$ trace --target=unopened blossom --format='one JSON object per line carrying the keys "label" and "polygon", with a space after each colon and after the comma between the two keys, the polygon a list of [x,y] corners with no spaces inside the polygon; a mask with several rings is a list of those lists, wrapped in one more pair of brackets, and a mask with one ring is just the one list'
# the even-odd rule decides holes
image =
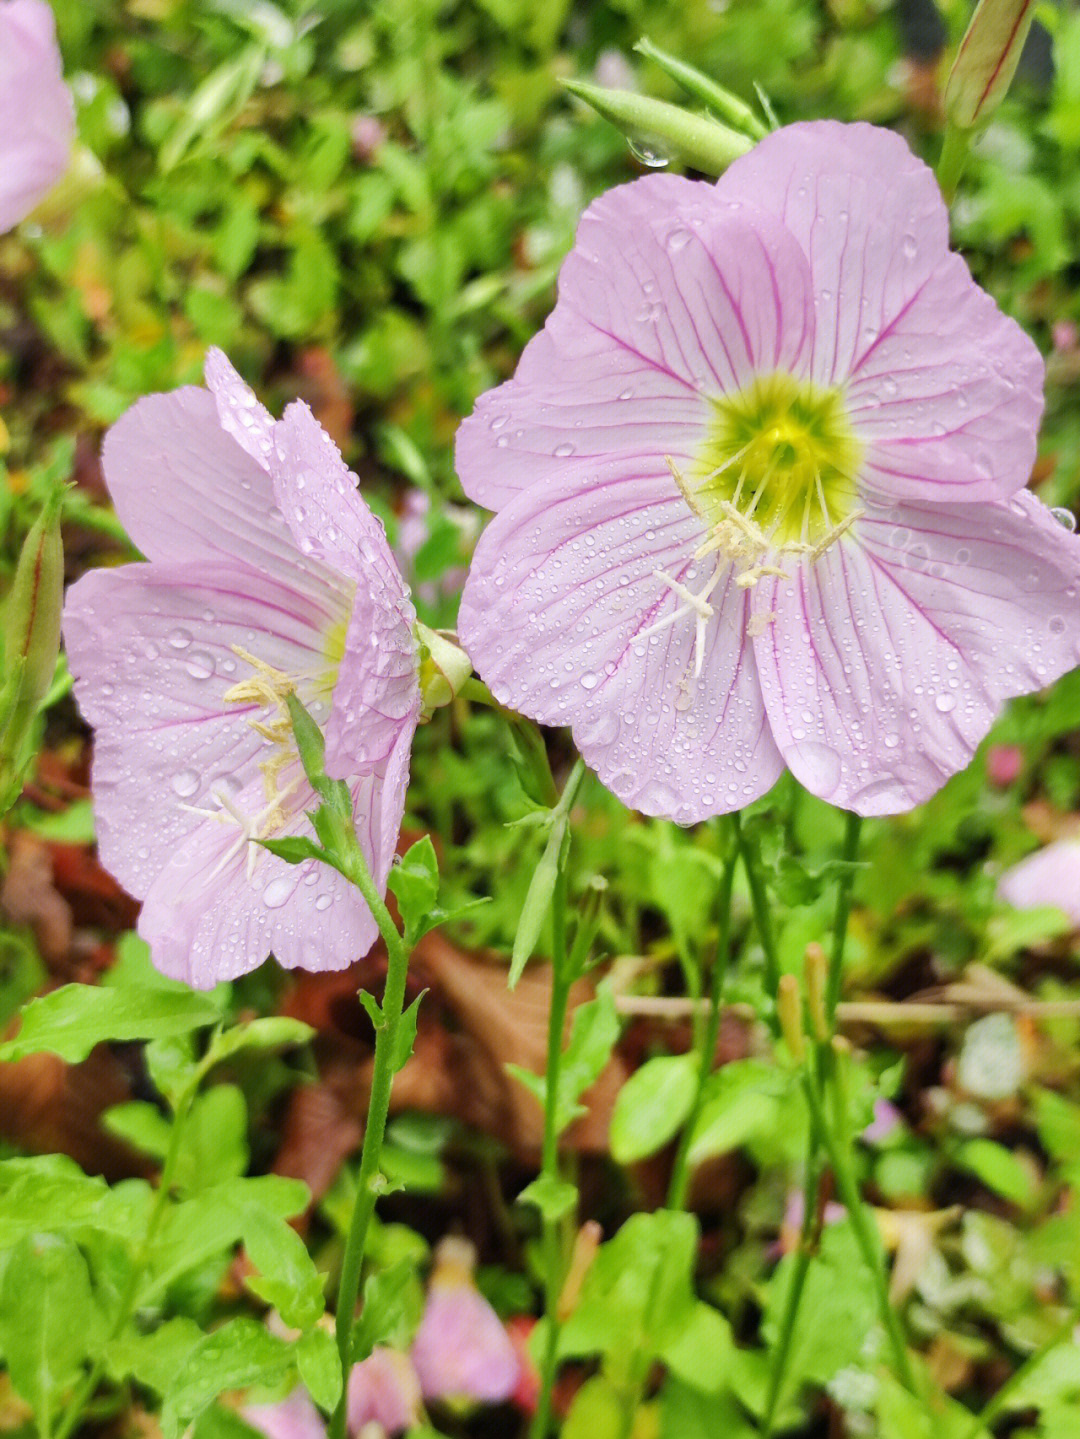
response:
{"label": "unopened blossom", "polygon": [[496,1404],[515,1394],[521,1374],[521,1363],[512,1340],[490,1304],[476,1288],[471,1277],[475,1253],[468,1241],[450,1238],[439,1244],[425,1311],[410,1354],[425,1400],[472,1399]]}
{"label": "unopened blossom", "polygon": [[385,1347],[376,1347],[368,1357],[353,1367],[349,1379],[347,1405],[347,1428],[352,1435],[362,1433],[366,1425],[378,1425],[387,1435],[396,1435],[419,1423],[422,1403],[420,1383],[407,1355]]}
{"label": "unopened blossom", "polygon": [[718,184],[654,175],[607,192],[587,209],[561,274],[557,306],[508,382],[483,396],[459,432],[456,464],[468,496],[497,514],[480,540],[460,610],[459,635],[496,698],[545,724],[570,724],[583,757],[626,804],[687,823],[744,806],[769,788],[786,765],[813,794],[865,815],[902,811],[925,799],[968,761],[1007,697],[1040,688],[1080,661],[1080,545],[1025,488],[1036,449],[1043,367],[1035,346],[974,282],[963,260],[948,250],[948,216],[932,174],[895,134],[869,126],[818,122],[777,130],[732,164]]}
{"label": "unopened blossom", "polygon": [[316,970],[342,968],[369,949],[378,930],[359,893],[335,870],[314,860],[292,865],[264,850],[258,840],[312,832],[306,814],[318,804],[299,761],[286,703],[293,693],[325,731],[327,773],[349,783],[360,842],[381,891],[395,851],[420,700],[413,608],[380,524],[369,511],[336,447],[301,402],[291,404],[275,423],[219,351],[211,351],[206,364],[207,390],[191,387],[142,399],[108,432],[103,469],[118,515],[148,562],[91,572],[70,589],[63,628],[80,708],[95,730],[93,781],[99,849],[105,865],[143,905],[138,927],[158,968],[199,988],[244,973],[273,953],[281,964]]}
{"label": "unopened blossom", "polygon": [[72,99],[64,83],[61,58],[57,47],[53,11],[44,0],[0,0],[0,234],[14,226],[32,209],[67,168],[74,134],[75,123]]}
{"label": "unopened blossom", "polygon": [[1054,906],[1064,912],[1075,926],[1080,927],[1080,838],[1069,838],[1056,841],[1033,853],[1005,871],[1000,877],[997,887],[998,897],[1019,910]]}

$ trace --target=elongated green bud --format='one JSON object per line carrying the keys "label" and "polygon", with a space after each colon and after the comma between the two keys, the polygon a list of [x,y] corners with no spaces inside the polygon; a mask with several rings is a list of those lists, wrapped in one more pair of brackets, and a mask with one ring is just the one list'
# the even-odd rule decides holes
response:
{"label": "elongated green bud", "polygon": [[802,1002],[797,979],[791,974],[785,974],[780,978],[777,999],[777,1011],[781,1033],[792,1057],[797,1063],[801,1063],[805,1057],[806,1049],[804,1035]]}
{"label": "elongated green bud", "polygon": [[21,779],[31,757],[29,753],[33,722],[53,679],[59,647],[63,592],[63,555],[59,521],[63,494],[59,489],[50,496],[25,539],[3,610],[4,672],[0,692],[0,809],[6,809],[17,795]]}
{"label": "elongated green bud", "polygon": [[976,129],[986,123],[1002,101],[1012,80],[1034,16],[1035,0],[979,0],[968,28],[962,40],[947,81],[944,100],[946,116],[950,124],[964,130]]}
{"label": "elongated green bud", "polygon": [[651,60],[686,89],[686,91],[711,108],[725,122],[755,140],[762,138],[768,132],[749,105],[703,72],[656,46],[646,37],[641,37],[634,46],[635,51]]}
{"label": "elongated green bud", "polygon": [[676,105],[627,91],[606,88],[577,81],[563,81],[564,87],[624,132],[639,154],[645,145],[658,156],[679,160],[707,174],[719,175],[737,158],[752,148],[752,139],[712,119],[689,112]]}

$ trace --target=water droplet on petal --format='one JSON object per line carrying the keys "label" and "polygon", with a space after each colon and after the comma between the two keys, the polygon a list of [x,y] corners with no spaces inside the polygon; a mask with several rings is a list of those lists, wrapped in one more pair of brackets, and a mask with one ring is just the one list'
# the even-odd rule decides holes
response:
{"label": "water droplet on petal", "polygon": [[168,642],[171,647],[177,650],[182,650],[187,648],[192,642],[192,635],[185,629],[178,627],[171,631],[168,636]]}
{"label": "water droplet on petal", "polygon": [[214,671],[214,661],[210,655],[202,651],[193,651],[185,662],[186,671],[193,679],[204,680],[212,676]]}
{"label": "water droplet on petal", "polygon": [[555,456],[561,458],[569,457],[575,453],[575,447],[572,443],[566,442],[562,442],[555,447],[554,452]]}
{"label": "water droplet on petal", "polygon": [[294,883],[291,877],[280,877],[271,881],[263,892],[262,898],[264,905],[268,908],[278,908],[285,904],[293,892],[294,888]]}
{"label": "water droplet on petal", "polygon": [[910,261],[914,260],[918,252],[918,244],[915,236],[909,233],[904,235],[901,243],[901,247],[904,258]]}
{"label": "water droplet on petal", "polygon": [[333,896],[328,893],[318,894],[315,900],[315,908],[319,911],[325,911],[333,902]]}
{"label": "water droplet on petal", "polygon": [[1070,532],[1075,532],[1077,528],[1077,519],[1073,511],[1065,507],[1053,507],[1050,512],[1054,519],[1064,528]]}
{"label": "water droplet on petal", "polygon": [[171,785],[175,793],[182,798],[189,798],[196,793],[199,787],[199,777],[195,770],[189,769],[184,769],[172,776]]}
{"label": "water droplet on petal", "polygon": [[956,706],[956,697],[951,694],[941,694],[936,697],[935,702],[935,707],[939,713],[947,714],[954,710]]}

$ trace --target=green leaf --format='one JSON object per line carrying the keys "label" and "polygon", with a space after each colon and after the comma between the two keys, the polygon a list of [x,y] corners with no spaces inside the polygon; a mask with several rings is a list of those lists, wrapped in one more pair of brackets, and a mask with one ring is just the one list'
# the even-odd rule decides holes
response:
{"label": "green leaf", "polygon": [[33,1407],[41,1434],[50,1433],[51,1415],[58,1400],[78,1375],[82,1364],[100,1338],[101,1317],[93,1299],[87,1262],[75,1244],[66,1236],[42,1234],[24,1236],[10,1253],[0,1292],[0,1348],[5,1356],[13,1388]]}
{"label": "green leaf", "polygon": [[738,1403],[731,1394],[704,1393],[699,1389],[673,1381],[665,1385],[661,1398],[659,1439],[755,1439],[759,1431],[748,1419]]}
{"label": "green leaf", "polygon": [[549,1222],[557,1222],[572,1210],[577,1203],[578,1191],[574,1185],[549,1174],[540,1176],[519,1192],[516,1202],[534,1205]]}
{"label": "green leaf", "polygon": [[408,1061],[412,1055],[417,1033],[419,1004],[428,991],[424,990],[402,1013],[397,1032],[394,1059],[395,1072],[400,1071]]}
{"label": "green leaf", "polygon": [[221,130],[238,111],[252,93],[266,60],[266,48],[260,45],[248,45],[238,57],[221,65],[206,78],[189,98],[179,123],[159,152],[159,166],[166,173],[177,164],[197,137],[205,139]]}
{"label": "green leaf", "polygon": [[583,1384],[576,1394],[561,1432],[562,1439],[618,1439],[626,1433],[624,1406],[618,1393],[606,1377],[602,1374],[591,1377]]}
{"label": "green leaf", "polygon": [[364,1283],[362,1310],[353,1330],[352,1356],[355,1363],[367,1357],[377,1345],[386,1345],[403,1350],[408,1349],[421,1317],[424,1301],[418,1274],[417,1258],[408,1255],[388,1267],[371,1274]]}
{"label": "green leaf", "polygon": [[33,1001],[22,1011],[19,1035],[0,1046],[0,1060],[18,1059],[43,1050],[52,1052],[71,1063],[81,1062],[99,1042],[142,1040],[181,1034],[218,1021],[220,1010],[211,999],[191,991],[133,991],[76,984],[70,984]]}
{"label": "green leaf", "polygon": [[611,1121],[609,1138],[612,1156],[621,1164],[631,1163],[661,1149],[680,1129],[692,1108],[697,1082],[697,1062],[692,1054],[673,1056],[659,1056],[648,1060],[631,1075],[618,1094]]}
{"label": "green leaf", "polygon": [[167,1320],[151,1333],[141,1333],[131,1328],[109,1344],[107,1350],[108,1372],[116,1383],[130,1377],[160,1395],[167,1390],[174,1376],[205,1336],[202,1330],[191,1318],[178,1316]]}
{"label": "green leaf", "polygon": [[439,887],[439,874],[437,858],[430,836],[426,835],[411,846],[404,856],[392,866],[387,881],[388,887],[396,896],[406,933],[412,936],[424,932],[424,922],[436,904]]}
{"label": "green leaf", "polygon": [[300,1377],[315,1403],[329,1416],[335,1408],[341,1393],[342,1375],[338,1352],[333,1333],[321,1328],[315,1328],[300,1337],[296,1345],[296,1361]]}
{"label": "green leaf", "polygon": [[109,1188],[101,1178],[86,1176],[73,1162],[60,1155],[43,1158],[14,1159],[0,1162],[0,1251],[8,1248],[25,1234],[56,1230],[75,1234],[83,1230],[95,1230],[125,1237],[141,1233],[151,1196],[150,1187],[140,1180]]}
{"label": "green leaf", "polygon": [[565,831],[553,825],[543,853],[533,873],[517,926],[507,981],[510,990],[515,987],[529,959],[533,954],[550,907],[558,875],[561,850]]}
{"label": "green leaf", "polygon": [[987,1138],[973,1138],[962,1144],[956,1155],[956,1164],[971,1173],[994,1192],[1021,1208],[1028,1208],[1036,1198],[1037,1188],[1033,1175],[1013,1151]]}
{"label": "green leaf", "polygon": [[609,1060],[620,1031],[613,990],[606,982],[599,986],[596,998],[579,1006],[574,1010],[569,1041],[563,1055],[559,1076],[556,1112],[556,1130],[560,1133],[585,1110],[576,1101],[599,1077]]}
{"label": "green leaf", "polygon": [[685,1326],[661,1351],[659,1357],[679,1379],[692,1388],[716,1396],[727,1384],[727,1369],[733,1347],[733,1339],[730,1323],[716,1308],[699,1300],[694,1306]]}
{"label": "green leaf", "polygon": [[298,1020],[281,1016],[272,1016],[251,1020],[215,1034],[200,1065],[203,1074],[217,1064],[243,1051],[264,1052],[303,1045],[311,1040],[316,1032],[312,1027]]}
{"label": "green leaf", "polygon": [[171,1127],[168,1120],[156,1105],[143,1101],[133,1101],[111,1107],[102,1116],[102,1126],[107,1132],[136,1149],[160,1161],[164,1159],[168,1149]]}
{"label": "green leaf", "polygon": [[757,1138],[774,1132],[781,1123],[783,1092],[790,1087],[790,1080],[757,1059],[736,1060],[724,1066],[710,1077],[701,1111],[695,1125],[689,1153],[690,1163],[696,1164],[709,1157],[731,1151]]}
{"label": "green leaf", "polygon": [[225,1391],[255,1385],[279,1385],[294,1367],[294,1348],[251,1318],[241,1317],[227,1322],[196,1345],[176,1372],[166,1394],[161,1416],[161,1426],[165,1439],[178,1439],[184,1428]]}
{"label": "green leaf", "polygon": [[324,850],[307,836],[290,836],[277,839],[260,839],[256,842],[279,858],[290,864],[296,865],[311,859],[324,859]]}
{"label": "green leaf", "polygon": [[241,1235],[248,1257],[260,1272],[245,1277],[245,1286],[278,1310],[286,1325],[303,1330],[310,1328],[325,1311],[324,1287],[326,1276],[318,1271],[301,1237],[287,1222],[262,1207],[237,1201],[241,1224]]}
{"label": "green leaf", "polygon": [[593,1354],[605,1355],[610,1373],[621,1372],[628,1380],[646,1371],[651,1360],[679,1339],[689,1325],[696,1322],[697,1300],[690,1283],[697,1254],[698,1226],[692,1215],[661,1210],[650,1214],[638,1213],[627,1220],[617,1234],[600,1248],[584,1279],[578,1304],[560,1333],[559,1353],[565,1357]]}

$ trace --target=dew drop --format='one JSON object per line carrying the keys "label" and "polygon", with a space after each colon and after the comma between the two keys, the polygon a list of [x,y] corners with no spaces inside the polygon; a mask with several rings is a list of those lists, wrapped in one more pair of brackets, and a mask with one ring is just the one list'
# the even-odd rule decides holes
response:
{"label": "dew drop", "polygon": [[583,688],[587,690],[591,690],[595,688],[599,681],[599,677],[594,673],[590,672],[586,672],[581,677],[580,682]]}
{"label": "dew drop", "polygon": [[326,893],[318,895],[315,900],[315,908],[319,911],[325,911],[333,902],[333,895]]}
{"label": "dew drop", "polygon": [[212,676],[214,672],[214,662],[211,656],[202,651],[193,651],[185,661],[185,669],[192,678],[198,680],[204,680]]}
{"label": "dew drop", "polygon": [[175,793],[182,798],[189,798],[196,793],[199,787],[199,777],[195,770],[185,769],[178,772],[172,777],[171,786]]}
{"label": "dew drop", "polygon": [[667,247],[670,252],[677,253],[685,248],[691,238],[690,232],[684,229],[680,228],[672,231],[667,240]]}
{"label": "dew drop", "polygon": [[918,244],[915,236],[909,233],[904,235],[901,244],[902,253],[908,261],[913,261],[918,252]]}
{"label": "dew drop", "polygon": [[192,635],[185,629],[178,627],[170,632],[168,636],[168,643],[173,649],[180,650],[186,649],[192,643]]}
{"label": "dew drop", "polygon": [[265,906],[272,909],[279,908],[286,903],[293,891],[294,887],[293,880],[289,877],[280,877],[271,881],[266,887],[262,895],[262,899]]}
{"label": "dew drop", "polygon": [[1065,507],[1053,507],[1050,512],[1053,517],[1063,528],[1072,533],[1076,531],[1077,527],[1077,519],[1073,511]]}
{"label": "dew drop", "polygon": [[804,787],[823,799],[828,799],[838,786],[841,776],[841,761],[839,756],[831,747],[815,742],[804,742],[797,747],[798,767],[791,767]]}
{"label": "dew drop", "polygon": [[939,713],[947,714],[954,710],[956,706],[956,697],[951,694],[941,694],[936,697],[935,702],[935,707]]}
{"label": "dew drop", "polygon": [[572,443],[566,442],[562,442],[555,447],[554,452],[555,456],[561,458],[569,457],[575,453],[575,447]]}
{"label": "dew drop", "polygon": [[628,137],[628,146],[633,156],[642,164],[649,168],[656,169],[665,168],[670,162],[670,156],[654,141],[636,137]]}

